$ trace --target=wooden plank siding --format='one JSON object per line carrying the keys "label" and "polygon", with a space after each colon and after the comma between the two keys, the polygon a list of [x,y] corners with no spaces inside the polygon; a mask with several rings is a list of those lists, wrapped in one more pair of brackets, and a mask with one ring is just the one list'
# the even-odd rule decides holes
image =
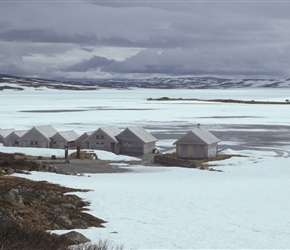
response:
{"label": "wooden plank siding", "polygon": [[116,138],[117,135],[121,133],[120,129],[116,127],[107,127],[105,128],[100,128],[90,134],[82,143],[82,148],[89,149],[103,150],[115,153],[118,153],[118,141]]}
{"label": "wooden plank siding", "polygon": [[85,144],[83,143],[85,139],[86,140],[93,132],[92,131],[90,132],[84,132],[82,135],[77,138],[75,142],[76,146],[76,147],[80,147],[81,149],[85,149]]}
{"label": "wooden plank siding", "polygon": [[40,126],[38,127],[34,127],[31,129],[26,133],[18,140],[20,148],[21,147],[27,147],[46,148],[50,148],[50,141],[51,143],[50,137],[51,137],[58,132],[52,127],[50,126]]}
{"label": "wooden plank siding", "polygon": [[176,145],[176,152],[177,156],[181,158],[194,159],[202,159],[214,157],[217,155],[218,149],[218,145],[219,139],[215,137],[215,136],[205,129],[203,128],[198,127],[194,129],[189,131],[183,136],[177,140],[174,144]]}
{"label": "wooden plank siding", "polygon": [[20,137],[24,135],[27,131],[28,130],[25,130],[21,131],[14,131],[7,136],[3,141],[3,144],[4,146],[17,147],[19,146],[19,142],[18,141]]}
{"label": "wooden plank siding", "polygon": [[134,155],[141,155],[145,154],[150,153],[155,149],[156,145],[156,140],[158,140],[142,128],[140,127],[130,127],[132,128],[127,128],[121,133],[116,137],[119,142],[119,153],[121,154]]}
{"label": "wooden plank siding", "polygon": [[76,141],[79,136],[75,131],[71,130],[72,131],[68,131],[58,132],[53,136],[49,139],[51,139],[51,148],[53,148],[64,149],[65,147],[74,148],[76,147]]}

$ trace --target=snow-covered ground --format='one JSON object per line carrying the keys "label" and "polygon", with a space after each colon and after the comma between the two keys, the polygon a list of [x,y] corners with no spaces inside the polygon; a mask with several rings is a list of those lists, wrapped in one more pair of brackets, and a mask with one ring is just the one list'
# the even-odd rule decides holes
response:
{"label": "snow-covered ground", "polygon": [[[235,127],[230,132],[235,138],[221,138],[221,145],[227,147],[222,153],[238,154],[246,157],[233,157],[227,160],[210,163],[223,172],[206,171],[173,167],[155,167],[136,165],[123,165],[136,171],[114,174],[87,174],[83,177],[34,172],[30,175],[16,175],[35,180],[46,180],[66,186],[93,190],[78,195],[91,202],[90,213],[107,221],[106,228],[93,228],[80,231],[96,242],[99,238],[107,239],[131,249],[199,249],[203,248],[254,249],[290,249],[290,202],[289,198],[290,178],[289,145],[286,137],[282,136],[267,144],[267,138],[261,147],[247,147],[247,140],[252,141],[257,133],[279,134],[279,128],[288,133],[290,118],[290,105],[257,105],[187,102],[147,102],[146,98],[152,97],[201,98],[208,99],[217,98],[284,101],[289,98],[287,89],[183,90],[153,90],[147,89],[82,91],[30,90],[21,91],[0,91],[0,128],[27,129],[34,125],[52,125],[59,130],[75,130],[80,133],[94,130],[103,125],[116,125],[120,127],[135,125],[141,125],[156,133],[175,133],[179,135],[186,129],[200,122],[215,131],[223,131],[224,136],[230,126]],[[165,137],[157,143],[162,146],[170,146],[174,140]],[[122,157],[107,153],[106,158],[122,162]],[[249,133],[254,129],[250,135],[239,140],[239,133]],[[243,145],[243,150],[233,150],[239,143]],[[9,149],[0,147],[0,151]],[[43,155],[43,151],[36,154]]]}

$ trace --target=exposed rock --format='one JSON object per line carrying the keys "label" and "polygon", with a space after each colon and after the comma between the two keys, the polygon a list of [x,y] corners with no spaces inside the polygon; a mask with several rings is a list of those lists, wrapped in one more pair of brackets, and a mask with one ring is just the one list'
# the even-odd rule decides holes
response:
{"label": "exposed rock", "polygon": [[19,194],[19,190],[17,189],[13,189],[9,190],[6,194],[5,193],[3,197],[5,200],[15,204],[20,204],[24,205],[23,201],[20,195]]}
{"label": "exposed rock", "polygon": [[43,181],[36,182],[21,178],[9,176],[0,176],[0,208],[4,208],[0,215],[0,221],[6,218],[12,218],[20,223],[32,223],[38,225],[47,230],[58,229],[69,229],[80,228],[84,229],[90,227],[103,227],[102,223],[106,223],[104,221],[84,212],[89,203],[82,200],[77,195],[67,194],[67,192],[80,191],[85,192],[89,190],[81,190],[63,187]]}
{"label": "exposed rock", "polygon": [[16,218],[10,213],[6,210],[0,207],[0,221],[16,221]]}
{"label": "exposed rock", "polygon": [[75,231],[72,231],[65,234],[63,234],[60,236],[65,243],[65,244],[69,245],[73,245],[85,243],[90,242],[90,240],[80,233],[79,233]]}
{"label": "exposed rock", "polygon": [[6,169],[6,173],[10,175],[11,174],[14,172],[13,168],[9,167],[10,168]]}
{"label": "exposed rock", "polygon": [[51,216],[51,221],[55,224],[60,228],[64,228],[71,229],[73,228],[73,226],[72,222],[67,215],[57,215],[52,217]]}
{"label": "exposed rock", "polygon": [[76,209],[76,208],[73,204],[69,203],[63,203],[59,205],[63,208],[70,209]]}
{"label": "exposed rock", "polygon": [[88,224],[85,220],[81,219],[73,219],[71,220],[74,227],[75,228],[88,228]]}

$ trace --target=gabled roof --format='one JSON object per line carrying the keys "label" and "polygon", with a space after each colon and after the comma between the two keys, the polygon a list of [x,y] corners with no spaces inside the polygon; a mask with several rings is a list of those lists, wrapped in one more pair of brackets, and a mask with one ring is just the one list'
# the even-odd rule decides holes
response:
{"label": "gabled roof", "polygon": [[35,126],[34,128],[38,130],[38,131],[44,135],[49,138],[53,136],[53,135],[57,133],[57,130],[51,126],[49,125],[45,126]]}
{"label": "gabled roof", "polygon": [[53,136],[50,138],[56,137],[54,136],[59,135],[61,136],[66,140],[69,142],[74,141],[80,136],[74,131],[72,130],[70,131],[66,131],[58,132]]}
{"label": "gabled roof", "polygon": [[143,128],[144,127],[129,127],[125,129],[122,133],[126,131],[129,131],[133,133],[134,134],[145,143],[147,143],[157,141],[157,139]]}
{"label": "gabled roof", "polygon": [[12,132],[15,130],[12,128],[10,129],[0,129],[0,135],[5,138],[7,136]]}
{"label": "gabled roof", "polygon": [[51,137],[57,133],[57,130],[52,127],[53,126],[47,125],[49,126],[35,126],[26,132],[20,139],[30,133],[30,131],[35,130],[36,130],[44,136],[49,140],[50,140],[50,136]]}
{"label": "gabled roof", "polygon": [[21,130],[19,131],[14,131],[10,133],[7,137],[13,134],[14,134],[19,137],[23,136],[24,134],[28,132],[28,130]]}
{"label": "gabled roof", "polygon": [[122,132],[122,130],[117,127],[113,126],[110,126],[106,127],[102,127],[97,130],[98,131],[100,130],[107,134],[111,139],[117,143],[118,143],[117,138],[116,140],[116,136]]}
{"label": "gabled roof", "polygon": [[19,130],[11,132],[20,137],[26,133],[27,133],[28,130]]}
{"label": "gabled roof", "polygon": [[91,132],[85,132],[76,139],[76,141],[81,143],[89,137],[94,131],[89,131]]}
{"label": "gabled roof", "polygon": [[116,136],[118,135],[123,131],[121,130],[117,127],[113,126],[109,126],[107,127],[103,127],[99,128],[95,131],[90,134],[91,135],[82,141],[84,142],[88,140],[92,137],[94,136],[101,131],[107,135],[111,140],[117,143],[119,142],[117,141]]}
{"label": "gabled roof", "polygon": [[187,134],[186,134],[180,138],[175,142],[174,141],[174,145],[183,143],[186,144],[190,144],[190,138],[197,138],[201,140],[204,143],[208,145],[219,142],[220,140],[207,130],[199,126],[199,127],[196,128],[187,132]]}
{"label": "gabled roof", "polygon": [[101,127],[100,129],[106,133],[107,134],[114,137],[121,133],[123,131],[117,127],[113,126],[109,126],[107,127]]}

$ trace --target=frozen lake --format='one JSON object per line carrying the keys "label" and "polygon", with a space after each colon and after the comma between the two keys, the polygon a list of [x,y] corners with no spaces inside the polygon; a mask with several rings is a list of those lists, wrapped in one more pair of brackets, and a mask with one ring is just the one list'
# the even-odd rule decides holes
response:
{"label": "frozen lake", "polygon": [[1,128],[28,129],[35,125],[53,125],[58,131],[73,130],[79,133],[96,130],[99,126],[115,125],[121,128],[134,125],[141,126],[153,133],[159,140],[159,146],[166,149],[172,147],[172,143],[183,133],[200,123],[221,139],[221,149],[229,147],[236,149],[244,149],[248,147],[258,148],[263,147],[284,147],[290,139],[289,129],[290,119],[289,113],[290,105],[251,105],[245,104],[180,101],[163,102],[153,101],[147,101],[147,98],[169,97],[173,98],[228,99],[274,101],[283,101],[290,99],[288,89],[260,89],[227,89],[223,90],[217,89],[212,90],[154,89],[134,89],[130,90],[102,89],[94,91],[74,91],[46,89],[18,91],[0,91],[1,111]]}

